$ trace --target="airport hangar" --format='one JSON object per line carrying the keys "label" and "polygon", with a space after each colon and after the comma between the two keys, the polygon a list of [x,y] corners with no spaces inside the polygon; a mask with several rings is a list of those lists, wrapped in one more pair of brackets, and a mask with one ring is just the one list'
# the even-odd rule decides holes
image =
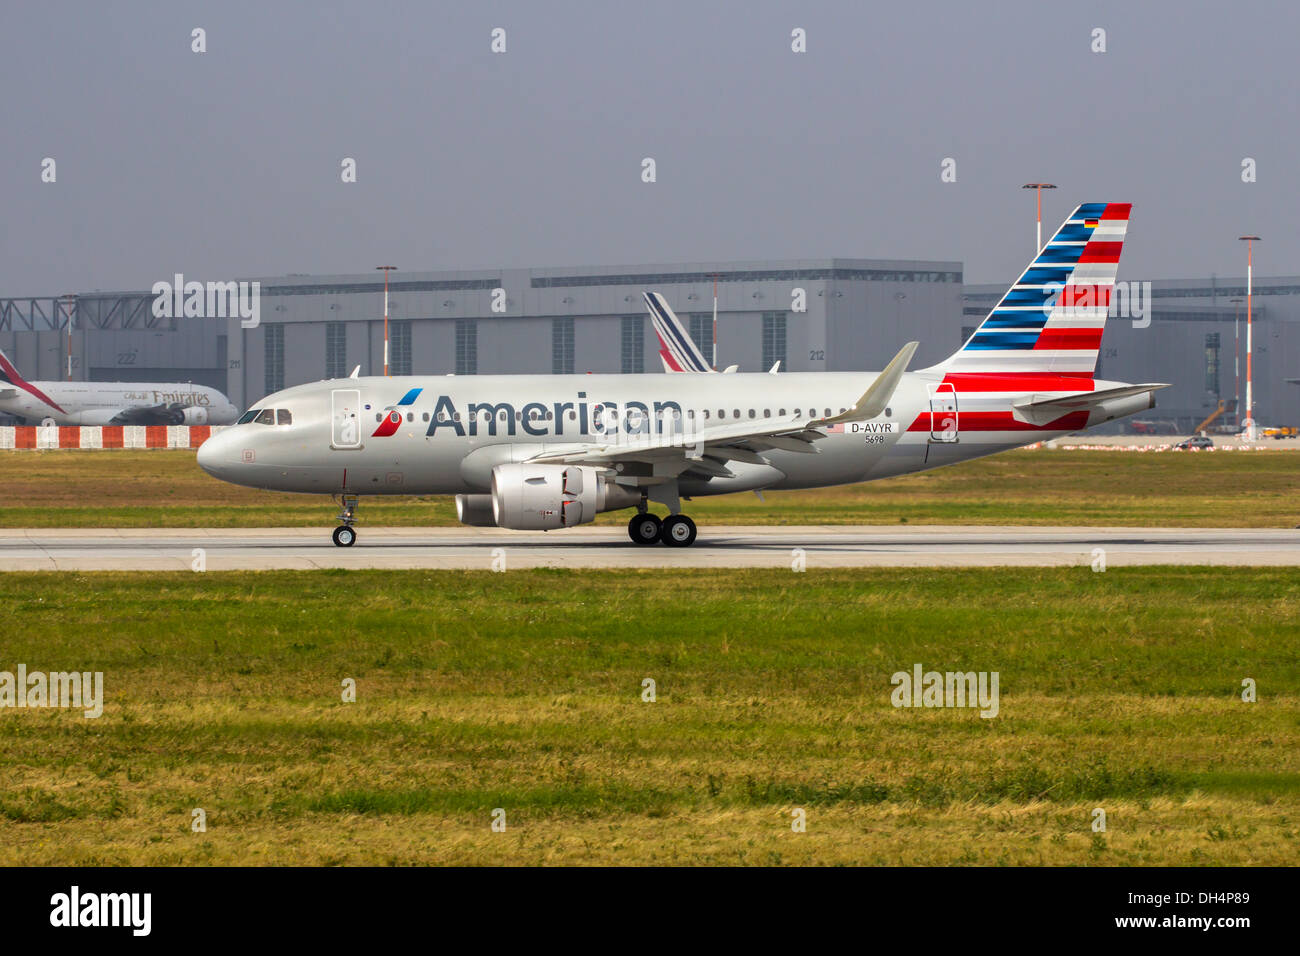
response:
{"label": "airport hangar", "polygon": [[[714,279],[718,296],[718,366],[760,372],[780,360],[783,371],[880,369],[909,339],[921,342],[913,368],[939,362],[961,344],[1005,289],[1005,284],[966,286],[960,262],[907,260],[822,259],[659,265],[391,273],[389,286],[390,374],[476,374],[661,371],[658,346],[641,297],[643,291],[662,291],[708,356],[711,350]],[[70,315],[72,378],[105,381],[190,381],[219,388],[242,408],[283,387],[348,374],[359,364],[364,375],[383,372],[383,274],[370,273],[333,275],[289,275],[261,279],[260,324],[244,330],[237,318],[155,318],[152,292],[83,293],[72,296],[0,298],[0,344],[25,377],[33,380],[66,378]],[[1234,322],[1240,326],[1241,399],[1245,392],[1245,279],[1153,281],[1149,325],[1115,317],[1108,322],[1097,375],[1129,382],[1170,382],[1150,416],[1187,431],[1224,401],[1234,399]],[[1292,424],[1298,392],[1286,379],[1300,377],[1300,277],[1257,279],[1254,290],[1254,390],[1257,420],[1264,424]],[[804,291],[802,312],[794,298],[797,288]]]}

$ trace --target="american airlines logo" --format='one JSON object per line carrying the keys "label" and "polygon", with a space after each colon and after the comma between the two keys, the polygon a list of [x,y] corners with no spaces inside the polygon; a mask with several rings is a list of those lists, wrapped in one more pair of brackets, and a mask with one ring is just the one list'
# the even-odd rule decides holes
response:
{"label": "american airlines logo", "polygon": [[[697,431],[697,420],[684,415],[680,404],[674,401],[632,401],[621,404],[614,402],[589,403],[585,392],[579,392],[575,402],[528,402],[518,407],[509,402],[469,402],[463,412],[448,395],[440,395],[429,418],[426,436],[433,437],[442,429],[448,429],[458,437],[527,435],[537,437],[570,435],[574,437],[597,435],[616,440],[621,436],[686,436]],[[397,403],[383,410],[379,425],[371,437],[386,437],[397,432],[406,410],[412,407],[420,389],[413,389]]]}
{"label": "american airlines logo", "polygon": [[173,282],[160,281],[153,284],[151,291],[155,298],[151,309],[154,318],[216,318],[239,317],[241,328],[254,328],[260,324],[260,281],[203,282],[193,281],[186,282],[182,273],[174,274]]}

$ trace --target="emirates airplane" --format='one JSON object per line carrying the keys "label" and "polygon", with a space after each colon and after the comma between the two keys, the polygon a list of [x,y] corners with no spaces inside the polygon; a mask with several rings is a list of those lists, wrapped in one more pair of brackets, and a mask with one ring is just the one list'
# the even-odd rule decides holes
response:
{"label": "emirates airplane", "polygon": [[906,370],[918,343],[908,343],[881,372],[372,377],[329,380],[276,392],[199,448],[198,464],[215,478],[264,489],[331,494],[342,502],[334,544],[351,546],[360,495],[455,494],[458,518],[467,525],[529,530],[557,530],[590,522],[601,512],[633,508],[627,531],[636,544],[684,547],[696,541],[697,526],[682,510],[683,500],[752,490],[816,488],[891,477],[964,461],[1066,434],[1152,408],[1158,384],[1131,385],[1093,379],[1131,206],[1123,202],[1079,205],[960,350],[934,367]]}
{"label": "emirates airplane", "polygon": [[63,425],[222,425],[235,422],[239,412],[221,392],[213,388],[185,383],[154,383],[26,381],[0,350],[0,412],[31,422],[51,421]]}

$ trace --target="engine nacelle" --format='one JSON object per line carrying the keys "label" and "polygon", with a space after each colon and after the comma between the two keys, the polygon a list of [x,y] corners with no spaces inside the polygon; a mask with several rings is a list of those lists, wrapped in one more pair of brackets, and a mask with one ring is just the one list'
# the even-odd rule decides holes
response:
{"label": "engine nacelle", "polygon": [[207,407],[195,406],[188,406],[181,410],[181,420],[180,424],[187,425],[205,425],[209,423],[209,413]]}
{"label": "engine nacelle", "polygon": [[455,495],[457,519],[463,524],[476,527],[496,527],[496,522],[493,511],[493,495],[482,494],[470,495]]}
{"label": "engine nacelle", "polygon": [[520,530],[551,530],[593,521],[597,513],[604,510],[606,494],[605,482],[596,469],[588,466],[545,464],[503,464],[495,467],[492,473],[492,507],[495,524],[499,527]]}

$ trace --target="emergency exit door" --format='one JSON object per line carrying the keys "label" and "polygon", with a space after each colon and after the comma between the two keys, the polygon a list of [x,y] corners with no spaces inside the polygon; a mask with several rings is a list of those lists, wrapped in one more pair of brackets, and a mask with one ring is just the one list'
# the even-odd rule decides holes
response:
{"label": "emergency exit door", "polygon": [[958,409],[955,387],[950,381],[929,386],[930,394],[930,442],[957,442],[959,438]]}
{"label": "emergency exit door", "polygon": [[337,389],[331,391],[331,448],[338,450],[357,449],[361,447],[360,432],[360,392],[356,389]]}

